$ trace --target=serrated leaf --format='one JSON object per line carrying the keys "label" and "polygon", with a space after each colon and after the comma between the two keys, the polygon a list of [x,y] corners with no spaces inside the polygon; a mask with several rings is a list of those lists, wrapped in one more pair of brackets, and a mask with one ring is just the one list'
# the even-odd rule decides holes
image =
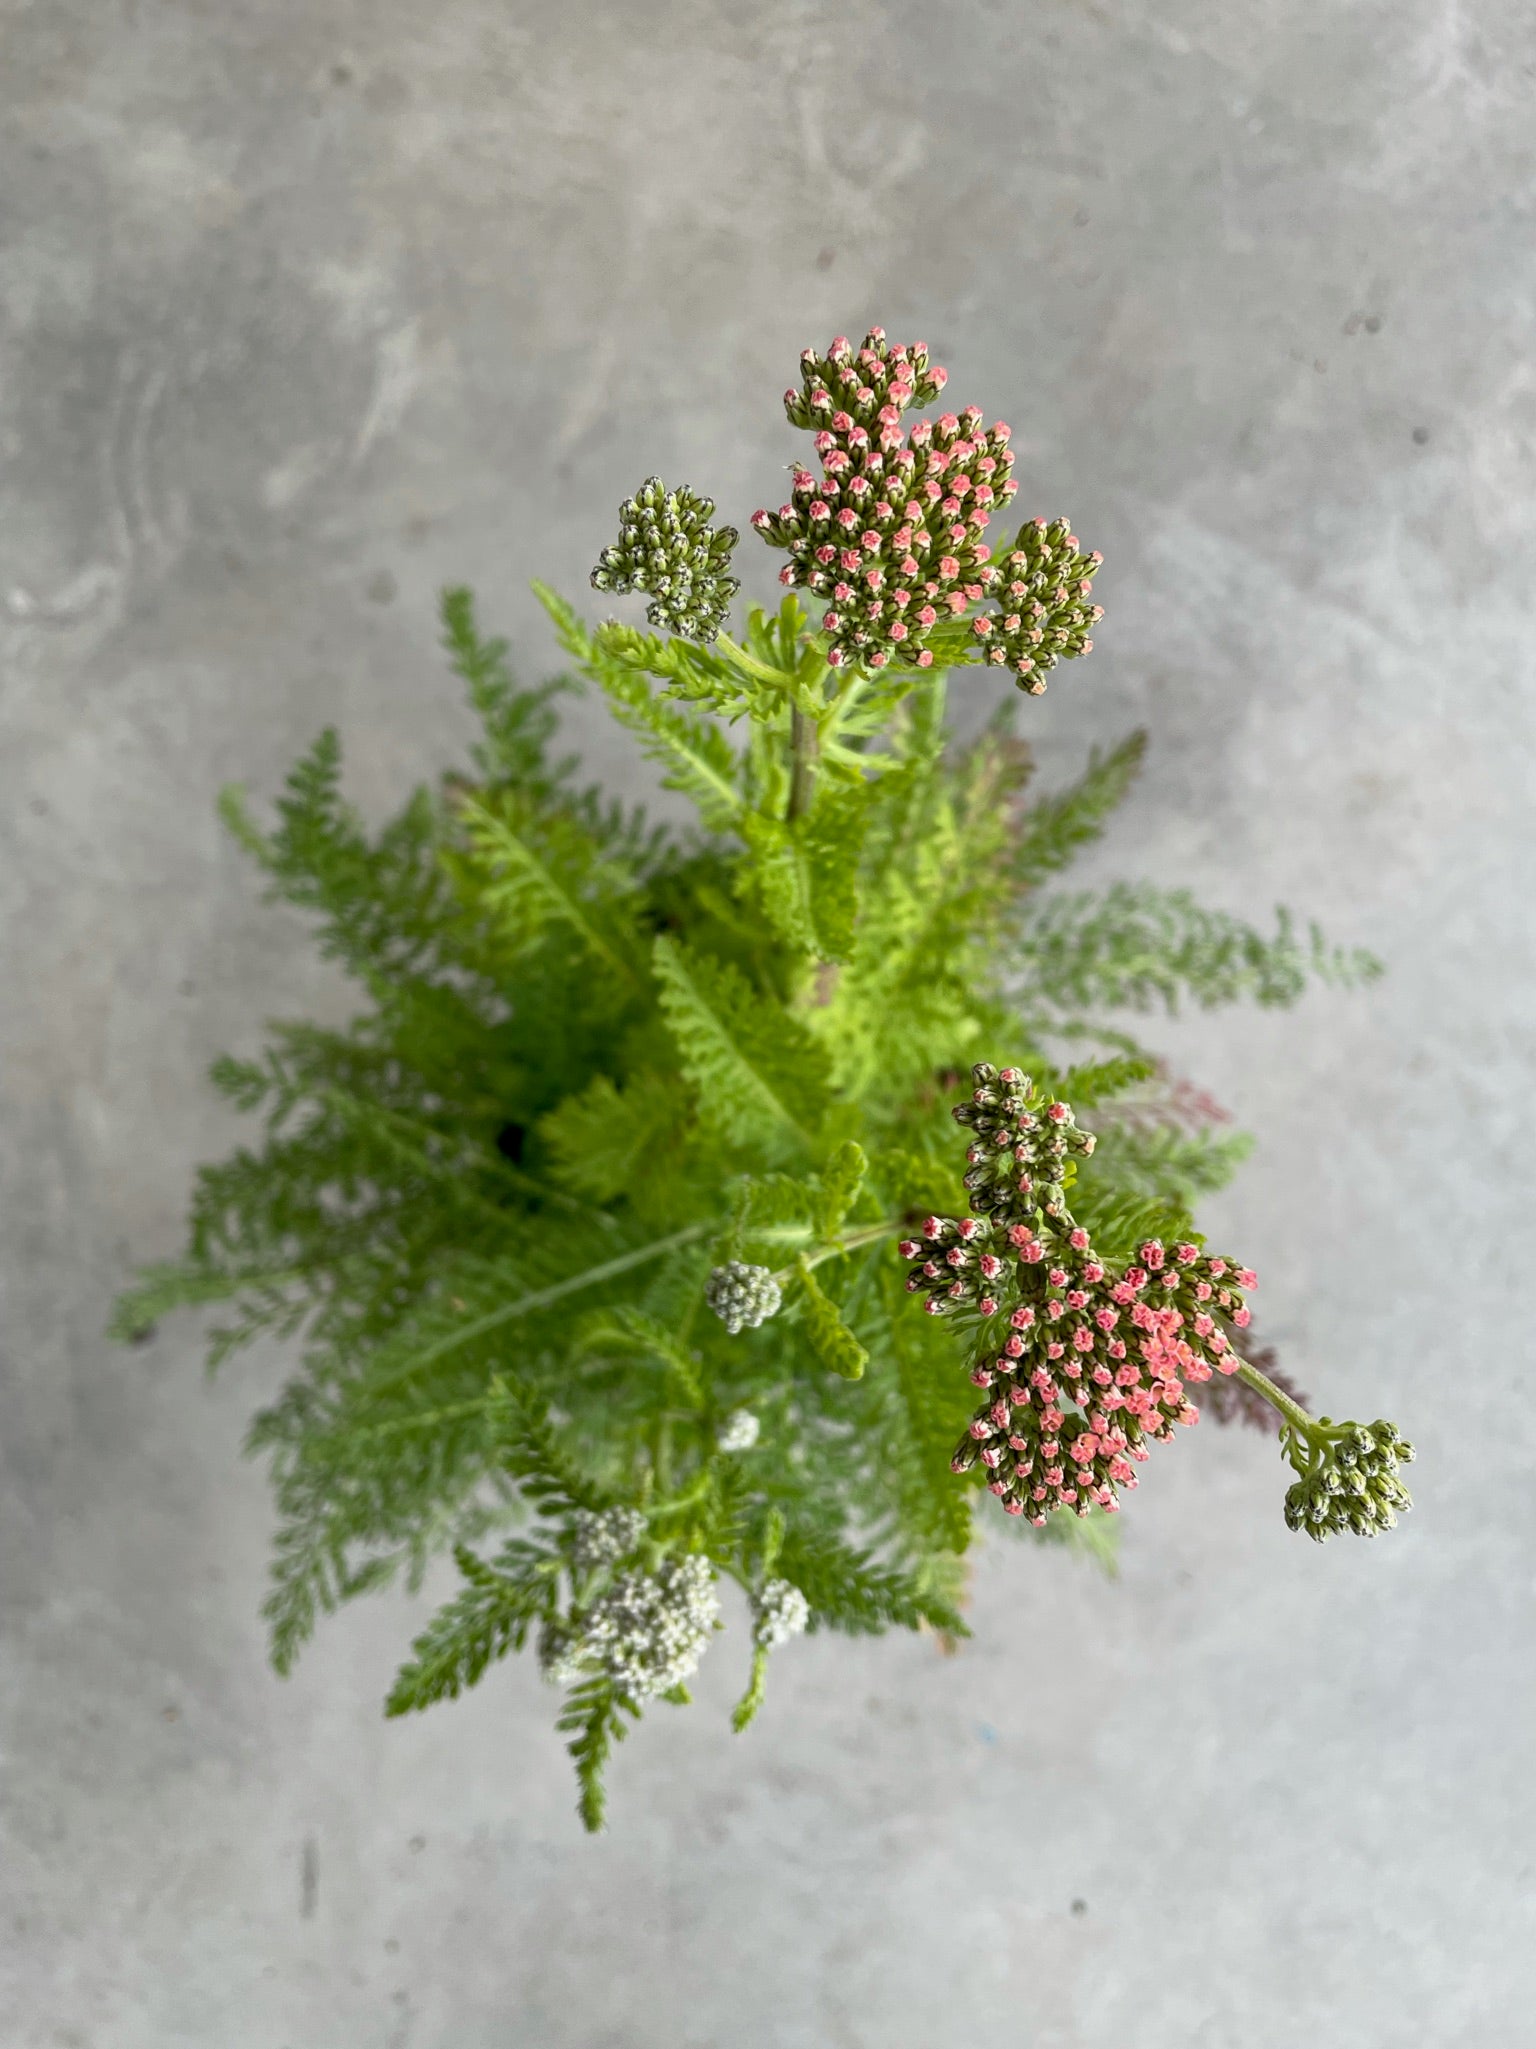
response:
{"label": "serrated leaf", "polygon": [[812,1347],[822,1364],[843,1378],[858,1379],[863,1375],[869,1356],[867,1350],[846,1324],[838,1306],[823,1290],[805,1256],[801,1255],[798,1265],[799,1289],[803,1321]]}
{"label": "serrated leaf", "polygon": [[1037,801],[1026,813],[1007,862],[1015,884],[1027,888],[1068,865],[1082,847],[1098,838],[1109,815],[1125,797],[1140,770],[1147,746],[1147,733],[1137,730],[1104,755],[1095,749],[1083,777],[1063,791]]}
{"label": "serrated leaf", "polygon": [[673,1331],[656,1318],[633,1306],[623,1305],[614,1309],[597,1311],[581,1324],[577,1348],[595,1354],[626,1354],[655,1361],[667,1372],[685,1403],[699,1409],[705,1402],[698,1361]]}
{"label": "serrated leaf", "polygon": [[541,1547],[516,1538],[505,1546],[493,1567],[462,1547],[456,1547],[455,1558],[468,1585],[438,1612],[413,1644],[413,1658],[401,1669],[386,1703],[386,1716],[398,1716],[458,1695],[477,1682],[491,1663],[524,1644],[529,1627],[549,1608],[553,1597],[552,1556]]}
{"label": "serrated leaf", "polygon": [[514,792],[466,800],[462,809],[470,850],[451,864],[496,920],[497,933],[514,959],[532,948],[552,924],[571,932],[595,962],[624,984],[639,985],[640,971],[632,935],[614,909],[629,892],[631,879],[605,858],[581,820],[562,813],[535,814]]}
{"label": "serrated leaf", "polygon": [[696,1091],[701,1116],[735,1145],[760,1147],[771,1157],[812,1150],[816,1133],[830,1105],[824,1053],[803,1025],[777,1002],[754,990],[732,964],[706,956],[663,934],[655,942],[653,957],[663,1015],[677,1045],[683,1069]]}
{"label": "serrated leaf", "polygon": [[676,1078],[642,1071],[619,1087],[607,1076],[597,1076],[582,1093],[568,1098],[542,1120],[539,1129],[554,1155],[558,1177],[566,1187],[605,1203],[631,1190],[657,1152],[686,1125],[688,1108],[685,1088]]}
{"label": "serrated leaf", "polygon": [[736,1188],[730,1237],[731,1256],[777,1265],[786,1249],[798,1249],[810,1243],[814,1232],[813,1218],[820,1189],[809,1179],[782,1173],[742,1176]]}
{"label": "serrated leaf", "polygon": [[[724,832],[735,824],[742,808],[739,757],[724,733],[705,718],[655,696],[646,679],[654,637],[636,635],[633,645],[620,628],[590,635],[571,606],[542,584],[534,587],[552,617],[563,645],[587,669],[606,694],[618,721],[635,735],[645,753],[663,767],[663,786],[691,796],[707,829]],[[675,674],[678,658],[661,652],[668,643],[654,642],[655,658]],[[685,657],[693,670],[703,672],[706,661],[695,648]]]}
{"label": "serrated leaf", "polygon": [[751,811],[741,819],[740,830],[754,858],[743,874],[742,889],[755,896],[770,924],[788,946],[822,961],[846,961],[852,952],[859,904],[859,858],[868,819],[869,790],[862,787],[823,793],[808,815],[793,822]]}
{"label": "serrated leaf", "polygon": [[860,1193],[867,1170],[868,1163],[862,1147],[850,1138],[837,1148],[821,1171],[815,1221],[818,1234],[823,1241],[832,1241]]}
{"label": "serrated leaf", "polygon": [[639,1704],[604,1679],[592,1679],[572,1691],[557,1720],[556,1728],[572,1737],[567,1747],[576,1768],[578,1784],[578,1812],[587,1831],[595,1834],[603,1827],[606,1813],[605,1768],[614,1746],[628,1734],[623,1717],[640,1718]]}

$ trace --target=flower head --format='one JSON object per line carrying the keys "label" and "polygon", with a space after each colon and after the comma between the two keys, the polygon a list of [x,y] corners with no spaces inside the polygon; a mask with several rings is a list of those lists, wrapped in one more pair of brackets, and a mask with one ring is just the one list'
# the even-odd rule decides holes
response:
{"label": "flower head", "polygon": [[934,661],[926,639],[935,625],[965,612],[998,581],[984,534],[993,513],[1015,495],[1008,427],[999,421],[988,428],[978,407],[916,423],[905,437],[899,422],[909,407],[932,403],[946,380],[942,368],[930,366],[925,343],[889,346],[883,330],[874,327],[856,352],[844,336],[834,339],[825,357],[803,351],[801,389],[785,393],[790,424],[813,430],[822,474],[797,467],[788,504],[754,514],[752,524],[767,542],[790,555],[780,579],[830,600],[824,619],[833,667],[857,661],[878,669],[896,659],[921,667]]}
{"label": "flower head", "polygon": [[577,1509],[572,1516],[570,1526],[570,1552],[574,1573],[582,1576],[629,1555],[638,1548],[646,1532],[647,1518],[639,1511],[622,1506],[596,1512]]}
{"label": "flower head", "polygon": [[620,509],[620,539],[604,550],[590,576],[594,589],[621,594],[639,590],[653,598],[646,615],[652,625],[701,642],[715,639],[739,583],[726,572],[739,535],[733,527],[710,528],[715,503],[686,489],[671,491],[653,476]]}
{"label": "flower head", "polygon": [[667,1692],[693,1675],[717,1623],[719,1608],[710,1561],[698,1553],[667,1560],[655,1573],[633,1571],[623,1575],[591,1605],[545,1624],[538,1643],[541,1668],[555,1684],[570,1685],[600,1673],[635,1701]]}
{"label": "flower head", "polygon": [[774,1650],[806,1629],[810,1616],[809,1604],[803,1592],[786,1579],[776,1578],[768,1580],[753,1601],[753,1635],[755,1643],[764,1650]]}
{"label": "flower head", "polygon": [[732,1453],[744,1452],[753,1448],[757,1443],[761,1427],[759,1417],[750,1409],[738,1408],[725,1417],[716,1432],[716,1442],[721,1452]]}
{"label": "flower head", "polygon": [[1046,675],[1061,660],[1091,652],[1090,628],[1102,615],[1102,607],[1091,603],[1092,580],[1103,559],[1098,552],[1083,553],[1068,520],[1037,518],[1021,527],[1015,545],[1000,557],[998,578],[992,589],[996,609],[978,615],[972,628],[984,645],[986,662],[1011,669],[1020,688],[1034,695],[1044,693]]}
{"label": "flower head", "polygon": [[769,1268],[736,1261],[731,1261],[712,1269],[705,1288],[705,1300],[733,1336],[743,1329],[757,1327],[777,1312],[782,1302],[782,1291]]}
{"label": "flower head", "polygon": [[1294,1463],[1305,1461],[1305,1468],[1285,1496],[1286,1525],[1319,1541],[1347,1531],[1367,1538],[1396,1525],[1397,1512],[1411,1507],[1411,1497],[1398,1477],[1399,1467],[1412,1461],[1415,1451],[1391,1423],[1379,1420],[1369,1425],[1350,1423],[1324,1427],[1319,1438],[1287,1447]]}

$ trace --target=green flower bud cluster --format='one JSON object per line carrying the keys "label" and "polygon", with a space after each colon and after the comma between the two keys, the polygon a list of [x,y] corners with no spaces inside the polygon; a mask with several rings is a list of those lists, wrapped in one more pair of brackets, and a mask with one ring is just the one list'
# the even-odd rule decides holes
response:
{"label": "green flower bud cluster", "polygon": [[740,582],[726,572],[739,535],[734,527],[710,528],[715,502],[685,489],[670,491],[659,478],[651,477],[620,509],[620,540],[604,550],[589,579],[596,590],[618,594],[640,591],[652,597],[646,615],[652,626],[696,641],[711,642],[718,634]]}
{"label": "green flower bud cluster", "polygon": [[769,1268],[733,1260],[712,1269],[705,1288],[705,1301],[733,1336],[745,1328],[756,1328],[777,1312],[781,1305],[782,1291]]}
{"label": "green flower bud cluster", "polygon": [[753,1636],[755,1644],[763,1650],[772,1651],[806,1629],[810,1616],[809,1604],[803,1592],[786,1579],[776,1578],[768,1580],[753,1601]]}
{"label": "green flower bud cluster", "polygon": [[1046,690],[1045,676],[1059,661],[1092,651],[1091,627],[1102,615],[1103,607],[1091,602],[1092,580],[1103,560],[1097,551],[1083,552],[1067,518],[1025,522],[1012,549],[999,557],[999,580],[991,587],[999,608],[976,617],[972,629],[985,646],[985,661],[1014,670],[1019,689],[1038,695]]}
{"label": "green flower bud cluster", "polygon": [[1041,1216],[1056,1225],[1070,1225],[1063,1184],[1068,1155],[1090,1156],[1097,1144],[1094,1135],[1079,1128],[1070,1105],[1044,1096],[1021,1070],[980,1062],[972,1069],[976,1086],[970,1099],[954,1107],[953,1118],[973,1132],[964,1179],[973,1213],[1005,1223]]}
{"label": "green flower bud cluster", "polygon": [[1319,1423],[1317,1436],[1299,1445],[1293,1432],[1287,1450],[1302,1475],[1286,1494],[1284,1511],[1287,1526],[1320,1542],[1345,1531],[1368,1537],[1395,1526],[1398,1512],[1411,1507],[1411,1496],[1398,1477],[1399,1466],[1412,1462],[1414,1450],[1391,1423],[1329,1425],[1326,1418]]}
{"label": "green flower bud cluster", "polygon": [[537,1650],[544,1675],[555,1684],[570,1686],[590,1677],[604,1676],[634,1701],[661,1695],[684,1683],[695,1672],[720,1615],[713,1568],[707,1556],[691,1554],[666,1560],[655,1572],[631,1571],[618,1578],[609,1589],[585,1607],[545,1623]]}

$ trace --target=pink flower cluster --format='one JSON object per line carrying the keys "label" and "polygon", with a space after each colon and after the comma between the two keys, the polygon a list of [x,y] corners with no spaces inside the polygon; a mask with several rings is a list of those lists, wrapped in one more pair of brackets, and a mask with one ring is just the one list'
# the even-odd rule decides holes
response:
{"label": "pink flower cluster", "polygon": [[[986,1393],[952,1462],[959,1473],[981,1462],[1006,1512],[1040,1523],[1056,1508],[1117,1510],[1119,1489],[1136,1486],[1133,1464],[1148,1457],[1148,1444],[1170,1440],[1176,1425],[1193,1425],[1199,1416],[1184,1387],[1241,1363],[1220,1322],[1242,1327],[1250,1319],[1240,1291],[1257,1285],[1254,1274],[1186,1243],[1145,1242],[1136,1261],[1118,1270],[1094,1256],[1087,1231],[1074,1227],[1066,1245],[1048,1243],[1021,1223],[1006,1228],[1011,1258],[992,1299],[1001,1323],[987,1334],[970,1376]],[[931,1218],[943,1227],[929,1246],[940,1249],[962,1226]]]}
{"label": "pink flower cluster", "polygon": [[933,1314],[963,1312],[981,1320],[970,1379],[986,1393],[951,1462],[958,1473],[982,1464],[1006,1511],[1041,1523],[1054,1509],[1117,1509],[1119,1489],[1135,1485],[1133,1463],[1199,1416],[1185,1389],[1242,1363],[1227,1329],[1245,1329],[1251,1317],[1242,1293],[1256,1285],[1254,1273],[1186,1242],[1145,1241],[1134,1259],[1117,1264],[1095,1256],[1089,1232],[1073,1218],[1066,1202],[1067,1155],[1090,1156],[1094,1137],[1079,1128],[1069,1104],[1044,1095],[1022,1071],[981,1062],[973,1068],[974,1091],[952,1114],[971,1133],[966,1180],[973,1215],[958,1221],[932,1215],[899,1249],[911,1264],[906,1284]]}
{"label": "pink flower cluster", "polygon": [[802,390],[785,393],[790,423],[813,429],[823,474],[796,469],[790,503],[753,514],[753,528],[791,557],[780,578],[829,601],[823,620],[832,665],[861,661],[876,670],[896,659],[925,668],[935,659],[924,639],[941,620],[961,615],[1000,580],[983,537],[992,513],[1015,495],[1008,427],[1001,422],[984,429],[979,408],[916,423],[906,438],[899,423],[907,407],[931,403],[947,379],[942,367],[929,365],[925,343],[890,347],[881,328],[872,328],[856,353],[845,336],[835,337],[824,359],[809,349],[802,354]]}

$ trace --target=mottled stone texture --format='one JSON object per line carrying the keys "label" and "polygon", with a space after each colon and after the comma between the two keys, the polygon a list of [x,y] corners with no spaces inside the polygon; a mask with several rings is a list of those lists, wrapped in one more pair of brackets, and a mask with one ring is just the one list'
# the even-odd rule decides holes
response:
{"label": "mottled stone texture", "polygon": [[[0,574],[3,977],[0,2010],[7,2049],[950,2049],[1000,2039],[1038,2049],[1500,2049],[1532,2039],[1531,1358],[1533,931],[1536,29],[1524,0],[871,0],[555,5],[549,0],[0,0]],[[1263,1142],[1211,1224],[1262,1271],[1261,1332],[1333,1412],[1392,1413],[1421,1445],[1415,1516],[1391,1541],[1318,1550],[1284,1532],[1273,1447],[1206,1428],[1148,1469],[1118,1584],[1000,1538],[977,1567],[974,1643],[948,1662],[926,1641],[788,1646],[763,1720],[739,1741],[725,1722],[746,1658],[742,1617],[706,1660],[697,1710],[656,1715],[617,1761],[611,1835],[581,1839],[547,1694],[529,1667],[499,1670],[469,1702],[385,1726],[378,1705],[422,1604],[383,1600],[331,1625],[288,1685],[268,1674],[257,1617],[270,1515],[240,1432],[283,1364],[263,1354],[205,1388],[190,1321],[120,1353],[100,1333],[130,1263],[174,1249],[190,1170],[236,1130],[199,1081],[214,1052],[255,1046],[262,1017],[347,1003],[218,834],[211,801],[228,777],[264,793],[324,721],[343,727],[356,796],[376,810],[462,746],[466,722],[435,654],[434,589],[468,578],[531,672],[554,656],[526,578],[578,588],[623,496],[653,469],[696,486],[743,528],[800,445],[777,411],[801,346],[869,323],[929,340],[965,399],[1015,424],[1026,513],[1066,511],[1105,558],[1098,651],[1022,711],[1049,774],[1138,721],[1156,732],[1149,771],[1093,875],[1155,873],[1256,913],[1282,897],[1392,963],[1374,991],[1154,1028]],[[594,767],[641,788],[635,757],[587,708],[574,728]],[[763,596],[778,562],[747,538],[742,557]]]}

